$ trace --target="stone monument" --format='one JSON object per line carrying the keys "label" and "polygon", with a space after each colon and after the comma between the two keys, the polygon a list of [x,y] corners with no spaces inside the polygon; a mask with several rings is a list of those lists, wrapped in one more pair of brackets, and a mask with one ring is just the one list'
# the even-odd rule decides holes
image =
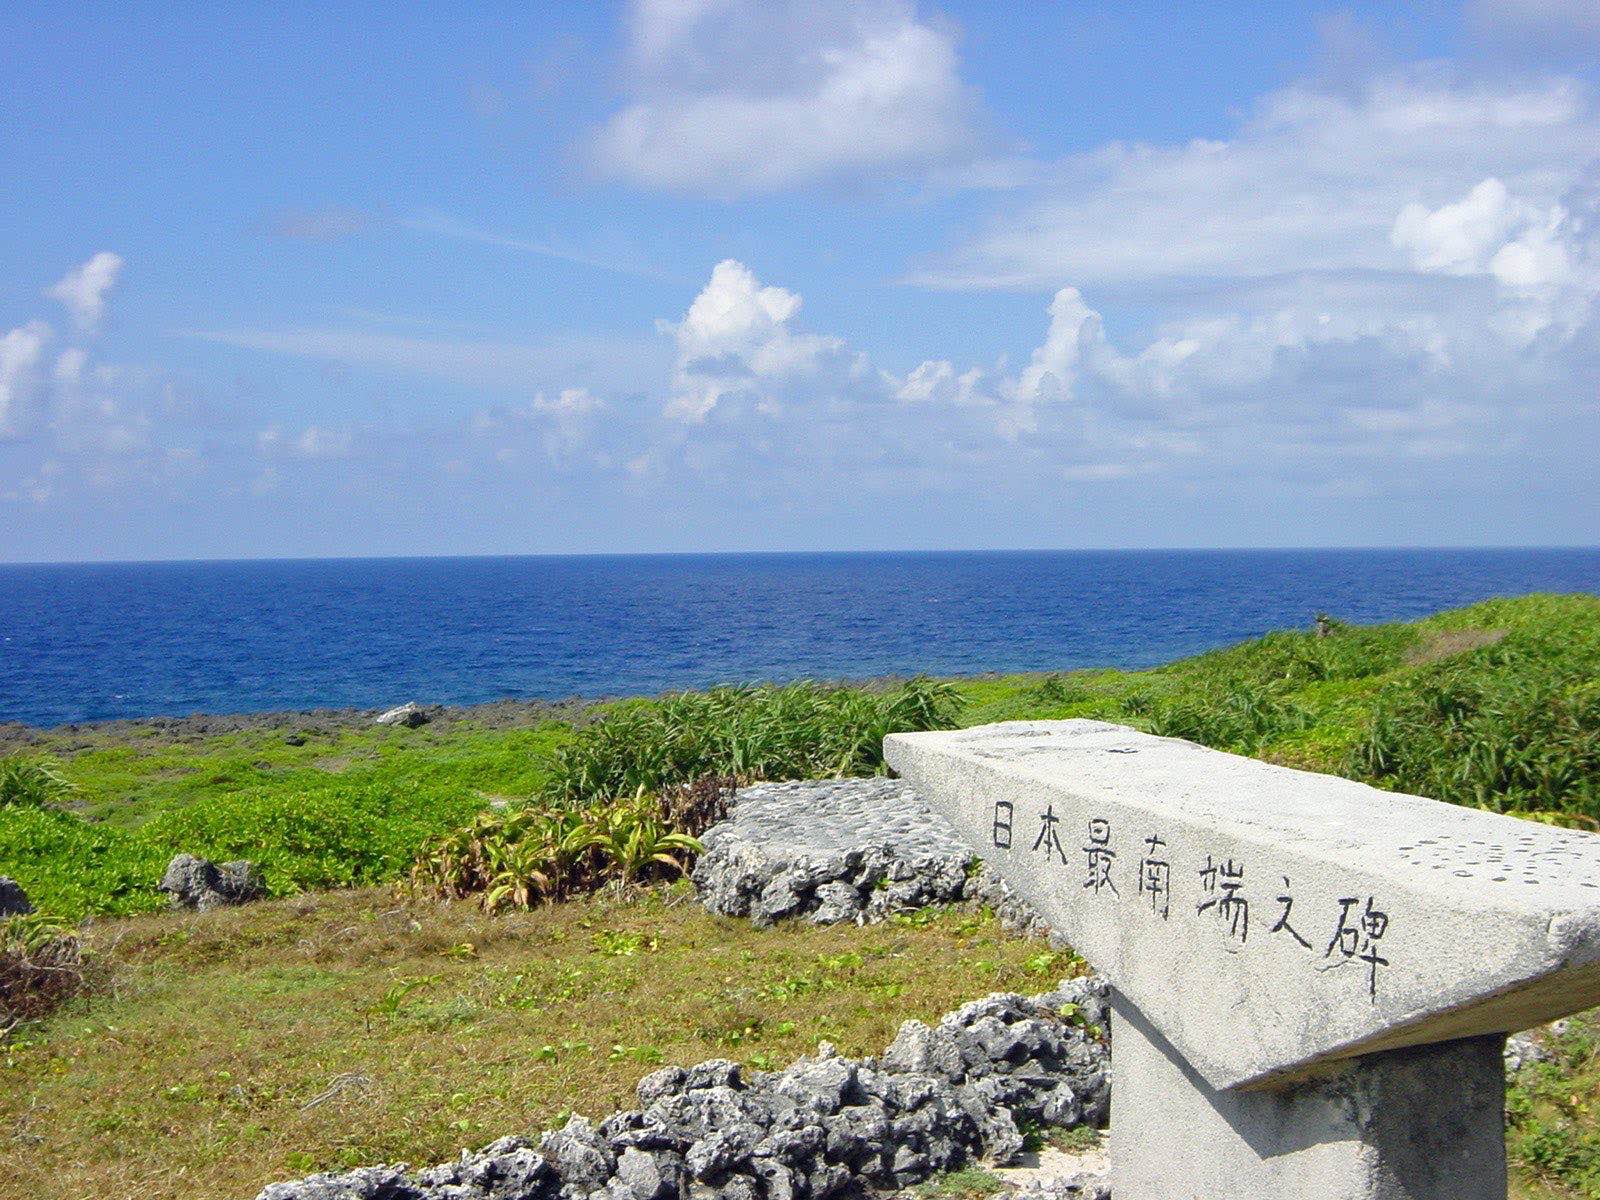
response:
{"label": "stone monument", "polygon": [[897,734],[885,739],[886,760],[1115,988],[1111,1135],[1115,1200],[1505,1200],[1502,1052],[1505,1033],[1600,1004],[1600,837],[1376,789],[1353,781],[1284,768],[1099,721],[1009,722],[961,731]]}

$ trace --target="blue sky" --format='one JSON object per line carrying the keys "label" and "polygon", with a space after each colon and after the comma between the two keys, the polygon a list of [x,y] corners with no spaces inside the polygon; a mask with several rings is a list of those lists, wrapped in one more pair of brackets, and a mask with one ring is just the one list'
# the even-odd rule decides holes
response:
{"label": "blue sky", "polygon": [[732,549],[1594,543],[1600,540],[1600,10],[1589,0],[1473,0],[1465,5],[752,3],[741,0],[658,0],[631,5],[327,6],[316,14],[257,6],[16,4],[0,76],[0,560]]}

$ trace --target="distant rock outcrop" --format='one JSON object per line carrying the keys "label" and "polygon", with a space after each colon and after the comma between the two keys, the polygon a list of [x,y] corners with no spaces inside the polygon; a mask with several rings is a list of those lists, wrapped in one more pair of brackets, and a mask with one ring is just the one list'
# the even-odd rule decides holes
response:
{"label": "distant rock outcrop", "polygon": [[374,723],[379,725],[415,728],[432,721],[432,713],[414,702],[407,703],[384,712],[374,718]]}
{"label": "distant rock outcrop", "polygon": [[0,876],[0,919],[15,916],[31,914],[35,909],[22,887],[9,877]]}
{"label": "distant rock outcrop", "polygon": [[172,907],[197,910],[203,912],[220,907],[244,903],[265,896],[265,888],[257,868],[247,859],[218,864],[189,854],[181,854],[171,860],[158,887],[168,894]]}

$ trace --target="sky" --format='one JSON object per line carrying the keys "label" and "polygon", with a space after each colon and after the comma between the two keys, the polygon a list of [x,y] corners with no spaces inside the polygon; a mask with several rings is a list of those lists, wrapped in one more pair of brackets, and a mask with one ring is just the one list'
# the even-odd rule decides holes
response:
{"label": "sky", "polygon": [[1592,0],[1489,0],[1334,7],[1283,0],[1221,4],[654,0],[630,4],[253,5],[12,2],[0,72],[0,561],[817,549],[1404,545],[1595,545],[1600,536],[1600,11]]}

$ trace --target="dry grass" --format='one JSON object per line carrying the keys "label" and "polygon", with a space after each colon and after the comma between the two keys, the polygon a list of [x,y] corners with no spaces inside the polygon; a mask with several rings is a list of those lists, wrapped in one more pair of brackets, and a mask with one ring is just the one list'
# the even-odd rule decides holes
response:
{"label": "dry grass", "polygon": [[1505,639],[1510,631],[1506,628],[1486,629],[1467,628],[1432,631],[1404,654],[1404,661],[1407,666],[1417,666],[1444,660],[1467,652],[1496,644]]}
{"label": "dry grass", "polygon": [[908,1016],[931,1018],[992,989],[1039,990],[1072,968],[1072,961],[1001,933],[994,923],[958,913],[866,929],[795,926],[766,931],[706,915],[679,890],[595,899],[501,917],[485,917],[471,905],[407,905],[378,890],[323,893],[194,917],[146,916],[99,923],[92,936],[115,966],[116,992],[54,1020],[0,1053],[0,1198],[38,1200],[253,1196],[265,1182],[318,1170],[378,1161],[433,1162],[505,1134],[546,1128],[571,1108],[597,1117],[630,1104],[633,1083],[657,1064],[727,1056],[762,1067],[786,1063],[827,1038],[850,1054],[879,1050]]}

